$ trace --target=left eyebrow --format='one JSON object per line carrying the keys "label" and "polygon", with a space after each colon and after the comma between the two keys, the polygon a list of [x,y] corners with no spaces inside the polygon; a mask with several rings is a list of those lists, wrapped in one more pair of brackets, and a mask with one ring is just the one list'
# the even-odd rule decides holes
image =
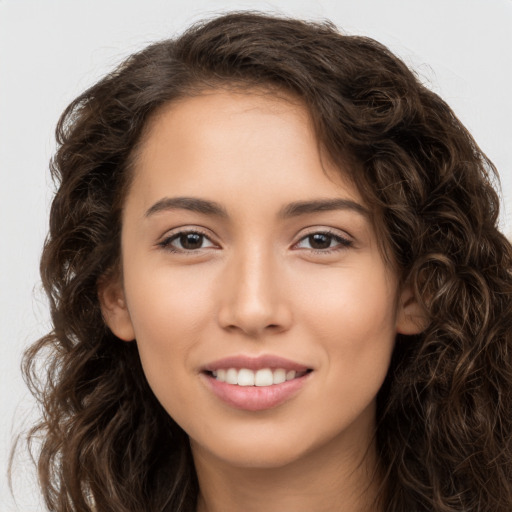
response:
{"label": "left eyebrow", "polygon": [[322,199],[307,201],[300,201],[291,203],[285,206],[279,213],[279,217],[284,218],[288,218],[300,216],[302,215],[327,211],[342,210],[351,210],[365,217],[369,217],[370,215],[368,210],[360,204],[352,200],[340,198],[336,198],[332,199]]}
{"label": "left eyebrow", "polygon": [[159,212],[179,209],[191,211],[198,213],[220,217],[228,217],[227,213],[223,206],[215,202],[207,200],[191,197],[176,197],[172,198],[166,197],[153,204],[145,213],[145,217],[149,217]]}

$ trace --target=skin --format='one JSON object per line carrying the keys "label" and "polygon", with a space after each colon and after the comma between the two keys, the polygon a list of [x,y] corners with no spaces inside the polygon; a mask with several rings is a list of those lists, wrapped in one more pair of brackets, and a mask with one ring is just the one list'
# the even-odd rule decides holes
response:
{"label": "skin", "polygon": [[[136,338],[148,383],[165,409],[189,435],[200,486],[198,512],[255,511],[376,511],[372,504],[379,481],[375,449],[371,441],[375,425],[375,397],[385,377],[397,332],[411,334],[418,331],[417,306],[408,290],[399,290],[397,275],[383,260],[374,230],[359,192],[321,153],[307,111],[298,101],[258,91],[237,92],[218,90],[169,104],[152,120],[136,161],[134,179],[127,196],[122,221],[122,281],[112,281],[99,292],[103,313],[112,331],[128,343]],[[244,411],[227,405],[210,391],[200,370],[205,364],[227,356],[272,354],[299,362],[314,370],[298,393],[281,405],[264,411]],[[283,211],[292,203],[327,199],[351,201],[341,208],[283,216]],[[224,215],[170,206],[166,200],[179,197],[213,201],[223,209]],[[175,235],[189,231],[200,232],[199,244],[187,250]],[[323,232],[325,245],[318,249],[310,235]]]}

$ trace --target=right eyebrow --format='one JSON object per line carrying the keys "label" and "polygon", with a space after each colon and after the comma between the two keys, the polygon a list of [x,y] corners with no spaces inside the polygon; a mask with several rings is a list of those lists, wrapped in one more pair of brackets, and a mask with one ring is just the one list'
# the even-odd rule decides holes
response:
{"label": "right eyebrow", "polygon": [[207,215],[211,215],[226,218],[228,217],[227,212],[223,206],[213,201],[190,197],[164,197],[152,205],[145,213],[145,217],[149,217],[159,212],[180,209],[191,211]]}
{"label": "right eyebrow", "polygon": [[368,218],[370,214],[366,208],[360,204],[352,200],[343,198],[327,198],[308,201],[301,201],[291,203],[281,210],[280,217],[287,218],[296,217],[302,215],[327,211],[342,210],[350,210]]}

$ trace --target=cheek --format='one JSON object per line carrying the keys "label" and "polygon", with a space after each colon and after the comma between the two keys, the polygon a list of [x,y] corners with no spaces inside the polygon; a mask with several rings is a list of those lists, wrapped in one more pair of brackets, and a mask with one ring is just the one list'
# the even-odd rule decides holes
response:
{"label": "cheek", "polygon": [[212,286],[211,280],[198,271],[192,272],[188,269],[180,269],[156,267],[153,271],[145,269],[125,273],[125,289],[129,301],[128,306],[135,330],[139,337],[147,332],[152,334],[151,339],[172,341],[179,344],[186,341],[180,335],[181,330],[192,331],[198,328],[208,316],[207,312],[211,307],[211,294],[209,290]]}
{"label": "cheek", "polygon": [[309,275],[307,285],[298,296],[301,298],[302,317],[310,336],[315,338],[322,349],[325,364],[330,370],[327,377],[334,383],[342,381],[344,385],[356,392],[361,392],[371,395],[377,392],[387,372],[396,336],[396,311],[395,300],[396,288],[393,281],[382,269],[382,262],[379,266],[370,264],[364,266],[364,272],[356,267],[339,269],[339,272],[330,272],[325,274]]}
{"label": "cheek", "polygon": [[396,334],[396,286],[392,278],[382,268],[383,263],[370,261],[362,261],[357,265],[306,273],[303,274],[301,289],[295,290],[295,297],[300,301],[303,312],[315,322],[319,333],[325,332],[336,333],[339,339],[363,344],[369,340],[368,333]]}
{"label": "cheek", "polygon": [[169,390],[174,388],[173,392],[180,399],[179,390],[175,385],[185,373],[193,369],[192,361],[194,352],[204,334],[211,315],[212,301],[208,283],[200,274],[159,268],[158,272],[145,269],[130,273],[128,268],[125,274],[125,286],[126,294],[129,299],[128,306],[134,329],[143,368],[149,383],[156,395],[163,403],[172,399],[173,395]]}

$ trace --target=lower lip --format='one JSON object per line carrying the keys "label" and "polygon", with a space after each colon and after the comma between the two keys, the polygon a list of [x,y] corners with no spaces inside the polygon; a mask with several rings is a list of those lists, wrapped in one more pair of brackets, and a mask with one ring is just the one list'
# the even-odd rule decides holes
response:
{"label": "lower lip", "polygon": [[242,386],[234,385],[219,381],[209,374],[202,374],[206,381],[208,386],[218,398],[232,407],[249,411],[259,411],[274,408],[288,401],[296,395],[309,378],[312,372],[308,373],[300,377],[282,383],[269,386]]}

